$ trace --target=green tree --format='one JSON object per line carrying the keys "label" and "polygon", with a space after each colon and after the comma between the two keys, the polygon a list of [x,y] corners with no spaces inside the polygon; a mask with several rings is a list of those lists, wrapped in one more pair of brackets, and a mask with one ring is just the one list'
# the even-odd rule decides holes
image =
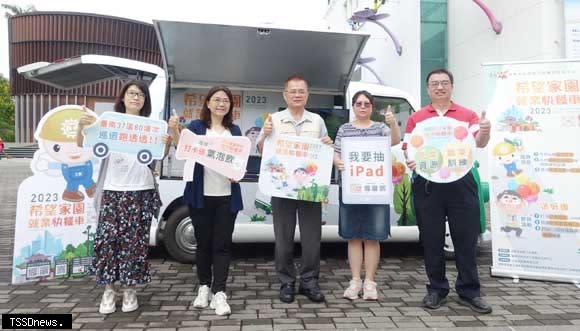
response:
{"label": "green tree", "polygon": [[36,7],[32,5],[22,6],[7,4],[1,4],[1,7],[4,8],[5,12],[5,17],[8,18],[12,16],[36,11]]}
{"label": "green tree", "polygon": [[15,123],[15,106],[10,94],[10,90],[9,81],[0,74],[0,137],[5,141],[9,142],[13,142],[15,137],[14,131]]}
{"label": "green tree", "polygon": [[91,233],[90,231],[91,229],[91,225],[88,225],[85,231],[82,232],[82,233],[87,235],[87,239],[85,243],[86,248],[88,256],[92,255],[95,233]]}
{"label": "green tree", "polygon": [[395,185],[394,190],[394,194],[393,201],[396,212],[401,215],[397,222],[399,226],[405,226],[416,225],[416,217],[413,208],[411,200],[412,191],[410,178],[408,174],[404,174],[403,179],[399,184]]}

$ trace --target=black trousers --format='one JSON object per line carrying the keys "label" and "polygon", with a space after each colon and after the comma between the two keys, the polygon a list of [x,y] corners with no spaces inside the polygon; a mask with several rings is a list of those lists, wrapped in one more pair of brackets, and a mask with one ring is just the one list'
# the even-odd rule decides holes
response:
{"label": "black trousers", "polygon": [[455,289],[459,296],[467,298],[472,298],[480,296],[480,285],[478,274],[476,256],[477,244],[480,231],[479,208],[477,186],[472,175],[468,174],[456,182],[443,184],[431,182],[419,176],[415,177],[412,187],[415,209],[420,235],[420,239],[424,249],[425,268],[430,282],[427,287],[429,293],[436,292],[441,296],[446,296],[449,292],[449,283],[446,277],[444,247],[446,220],[449,224],[450,231],[455,251],[455,261],[458,272]]}
{"label": "black trousers", "polygon": [[273,214],[273,222],[275,238],[275,266],[280,282],[284,284],[290,283],[294,283],[296,279],[296,270],[294,262],[294,238],[296,226],[296,217],[298,217],[302,250],[302,259],[300,274],[300,285],[306,288],[311,288],[318,285],[320,262],[321,220],[321,203],[295,200],[276,197],[272,197],[271,202]]}
{"label": "black trousers", "polygon": [[194,227],[197,244],[196,258],[197,274],[200,285],[205,285],[210,286],[213,293],[223,291],[225,292],[228,275],[231,256],[231,246],[235,220],[237,213],[230,212],[230,196],[222,196],[218,197],[204,196],[204,208],[193,208],[189,207],[189,213]]}

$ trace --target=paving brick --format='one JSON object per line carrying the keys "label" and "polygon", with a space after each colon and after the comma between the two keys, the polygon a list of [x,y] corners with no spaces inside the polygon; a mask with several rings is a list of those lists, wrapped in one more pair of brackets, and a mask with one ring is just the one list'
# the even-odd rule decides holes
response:
{"label": "paving brick", "polygon": [[335,325],[333,324],[306,324],[305,322],[305,328],[308,329],[320,330],[331,329],[335,329]]}
{"label": "paving brick", "polygon": [[302,330],[306,328],[301,324],[274,324],[274,330]]}
{"label": "paving brick", "polygon": [[243,325],[241,330],[244,331],[265,331],[274,330],[274,327],[271,325],[249,325],[247,326]]}
{"label": "paving brick", "polygon": [[514,321],[510,321],[510,324],[514,326],[540,326],[544,325],[540,322],[535,320],[512,320]]}
{"label": "paving brick", "polygon": [[551,326],[560,325],[572,325],[572,323],[570,321],[559,319],[555,320],[539,320],[542,324]]}
{"label": "paving brick", "polygon": [[475,320],[471,321],[454,321],[453,324],[458,327],[484,327],[485,325],[483,322]]}

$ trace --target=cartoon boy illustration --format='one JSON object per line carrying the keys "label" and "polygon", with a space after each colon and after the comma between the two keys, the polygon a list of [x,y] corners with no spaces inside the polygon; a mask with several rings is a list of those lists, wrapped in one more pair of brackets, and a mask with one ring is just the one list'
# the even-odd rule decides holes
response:
{"label": "cartoon boy illustration", "polygon": [[84,196],[79,190],[79,186],[83,186],[88,197],[93,197],[96,190],[96,185],[92,178],[93,176],[93,166],[91,160],[92,154],[90,150],[86,150],[77,146],[76,139],[79,119],[84,113],[83,109],[60,107],[48,113],[41,121],[35,135],[41,149],[53,159],[61,164],[61,171],[63,176],[67,183],[66,187],[62,195],[62,199],[71,202],[78,202],[84,200]]}
{"label": "cartoon boy illustration", "polygon": [[312,185],[313,177],[317,174],[318,166],[312,161],[307,161],[300,167],[296,168],[293,172],[293,184],[292,186],[294,191],[298,191],[303,188],[305,188]]}
{"label": "cartoon boy illustration", "polygon": [[309,176],[305,168],[301,167],[302,168],[296,168],[293,173],[293,177],[295,184],[296,182],[296,187],[293,189],[296,191],[305,186]]}
{"label": "cartoon boy illustration", "polygon": [[522,170],[517,168],[517,165],[515,159],[517,151],[518,144],[517,143],[507,139],[503,139],[505,140],[496,145],[493,150],[493,155],[497,157],[500,162],[502,163],[506,170],[508,177],[513,177],[522,172]]}
{"label": "cartoon boy illustration", "polygon": [[252,155],[259,154],[259,152],[257,149],[257,138],[261,129],[258,127],[254,126],[245,131],[245,136],[250,139],[252,145],[250,153]]}
{"label": "cartoon boy illustration", "polygon": [[504,216],[504,226],[502,226],[500,230],[507,233],[508,235],[514,230],[516,237],[520,237],[522,232],[521,224],[518,219],[521,213],[526,207],[527,205],[525,201],[518,192],[511,190],[505,190],[497,195],[497,205],[500,211]]}

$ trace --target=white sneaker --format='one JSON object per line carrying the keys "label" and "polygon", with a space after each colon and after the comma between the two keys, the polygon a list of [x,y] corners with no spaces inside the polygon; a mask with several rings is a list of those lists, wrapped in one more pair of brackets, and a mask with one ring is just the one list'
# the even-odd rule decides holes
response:
{"label": "white sneaker", "polygon": [[231,313],[231,309],[227,302],[227,297],[225,293],[221,291],[217,293],[213,296],[213,297],[210,304],[210,308],[215,309],[216,315],[221,315],[219,316],[228,315]]}
{"label": "white sneaker", "polygon": [[377,301],[378,299],[377,283],[368,279],[365,279],[363,286],[363,299],[369,301]]}
{"label": "white sneaker", "polygon": [[349,282],[349,286],[344,292],[343,297],[350,300],[355,300],[359,298],[363,285],[363,283],[361,279],[353,279]]}
{"label": "white sneaker", "polygon": [[102,296],[102,298],[99,309],[99,313],[102,314],[110,314],[114,312],[115,312],[116,308],[115,297],[115,291],[112,289],[110,289],[106,288]]}
{"label": "white sneaker", "polygon": [[207,285],[203,285],[198,288],[198,294],[193,303],[194,308],[207,308],[211,299],[211,293],[210,289]]}
{"label": "white sneaker", "polygon": [[123,300],[122,311],[125,312],[131,312],[137,310],[139,306],[136,294],[136,290],[131,288],[129,288],[124,290],[123,296]]}

